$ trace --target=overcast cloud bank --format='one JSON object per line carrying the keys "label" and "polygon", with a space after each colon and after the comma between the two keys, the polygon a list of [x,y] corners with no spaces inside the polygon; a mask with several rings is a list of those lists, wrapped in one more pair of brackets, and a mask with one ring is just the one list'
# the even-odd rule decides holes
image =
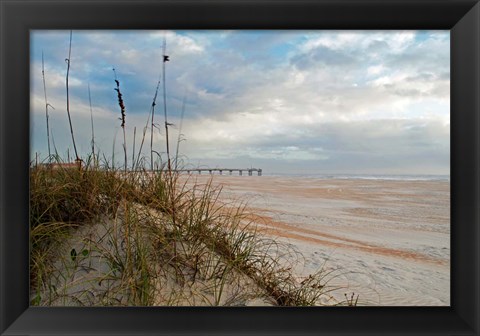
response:
{"label": "overcast cloud bank", "polygon": [[[131,148],[134,126],[137,134],[137,147],[148,117],[157,82],[161,75],[163,38],[167,40],[167,52],[171,61],[166,64],[168,118],[174,125],[170,132],[172,148],[176,146],[183,98],[187,98],[180,150],[184,164],[189,166],[232,167],[260,167],[266,172],[409,174],[450,174],[450,36],[448,31],[170,31],[74,31],[69,84],[73,124],[78,150],[84,156],[90,151],[91,127],[87,85],[91,88],[97,147],[108,157],[112,156],[114,140],[117,159],[121,156],[123,139],[120,135],[120,112],[117,102],[112,68],[116,69],[127,111],[126,124],[128,143]],[[52,135],[60,155],[72,148],[66,112],[65,60],[68,56],[69,31],[33,31],[31,37],[31,153],[47,154],[45,107],[42,79],[42,51],[44,55],[48,102],[55,108],[49,110]],[[163,97],[158,95],[156,121],[159,126],[154,135],[154,147],[159,152],[166,152],[163,122]],[[149,158],[149,145],[142,151]]]}

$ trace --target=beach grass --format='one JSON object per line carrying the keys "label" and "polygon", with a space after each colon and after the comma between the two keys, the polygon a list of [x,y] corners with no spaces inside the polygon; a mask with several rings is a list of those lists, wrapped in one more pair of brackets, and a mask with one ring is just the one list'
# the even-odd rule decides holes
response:
{"label": "beach grass", "polygon": [[[141,154],[150,121],[152,137],[154,131],[153,114],[159,83],[136,156],[133,143],[132,167],[128,168],[126,134],[126,110],[117,75],[114,68],[117,97],[121,112],[124,158],[122,169],[116,168],[114,150],[110,159],[96,151],[90,87],[88,91],[92,131],[91,152],[87,157],[80,157],[77,151],[71,116],[69,94],[69,79],[72,37],[70,32],[66,79],[67,114],[76,161],[70,162],[69,153],[66,160],[59,155],[52,138],[55,151],[42,161],[36,160],[30,164],[30,304],[40,306],[174,306],[178,305],[239,306],[252,305],[309,306],[321,304],[352,305],[350,301],[335,301],[328,293],[339,288],[328,284],[336,276],[335,271],[322,270],[301,279],[293,272],[294,264],[302,257],[292,247],[262,233],[249,212],[246,200],[227,201],[221,197],[221,187],[214,187],[212,180],[205,183],[193,181],[172,168],[169,146],[165,85],[166,41],[163,46],[163,87],[167,161],[162,163],[161,156],[153,149],[151,138],[150,160]],[[178,169],[178,143],[173,165]],[[46,116],[48,123],[48,103],[45,92]],[[152,160],[154,151],[159,156],[157,161]],[[51,130],[47,129],[48,145]]]}
{"label": "beach grass", "polygon": [[[84,306],[107,305],[136,306],[169,305],[250,305],[305,306],[316,305],[335,288],[327,283],[336,275],[323,270],[304,278],[297,277],[292,270],[294,262],[300,258],[293,249],[263,234],[250,217],[245,200],[227,201],[222,200],[220,187],[213,187],[211,181],[204,183],[193,182],[174,171],[160,169],[154,172],[141,169],[131,172],[115,169],[107,162],[95,161],[88,158],[83,166],[65,166],[60,160],[55,164],[32,164],[30,172],[31,305],[79,305]],[[347,303],[331,301],[331,305]]]}

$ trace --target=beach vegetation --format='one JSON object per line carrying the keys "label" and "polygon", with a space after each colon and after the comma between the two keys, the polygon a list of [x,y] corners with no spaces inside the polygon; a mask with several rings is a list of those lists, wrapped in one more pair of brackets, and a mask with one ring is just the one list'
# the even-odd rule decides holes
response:
{"label": "beach vegetation", "polygon": [[329,293],[340,288],[328,284],[338,273],[324,269],[304,278],[299,278],[293,271],[294,263],[299,260],[298,252],[264,234],[252,219],[245,201],[223,201],[221,188],[213,185],[211,180],[202,184],[192,181],[191,177],[163,169],[152,172],[146,169],[133,172],[110,168],[111,164],[100,162],[94,166],[91,155],[83,167],[46,164],[31,165],[30,172],[31,305],[79,305],[83,306],[108,305],[134,306],[169,305],[251,305],[310,306],[325,302],[332,304],[345,304],[331,299]]}
{"label": "beach vegetation", "polygon": [[246,199],[229,200],[222,196],[222,187],[214,185],[211,179],[202,183],[179,171],[179,150],[177,146],[172,170],[168,138],[165,80],[165,64],[168,60],[163,46],[163,86],[167,160],[163,163],[160,153],[155,161],[151,138],[150,159],[141,155],[149,123],[154,132],[154,109],[158,88],[158,83],[137,156],[133,145],[132,165],[128,168],[125,111],[125,107],[119,81],[115,72],[115,89],[121,112],[121,124],[123,135],[124,164],[121,170],[115,167],[114,149],[110,160],[95,147],[90,89],[88,88],[92,128],[91,151],[86,157],[80,157],[77,151],[71,118],[68,78],[69,80],[72,35],[70,31],[69,55],[66,61],[67,112],[76,162],[70,163],[69,153],[65,161],[56,151],[43,160],[30,162],[30,304],[38,306],[248,306],[262,305],[281,306],[356,305],[358,298],[348,297],[343,301],[334,299],[331,293],[342,288],[331,283],[339,274],[336,269],[328,269],[324,266],[315,273],[304,277],[297,276],[293,268],[302,256],[289,245],[276,240],[264,232],[252,218]]}

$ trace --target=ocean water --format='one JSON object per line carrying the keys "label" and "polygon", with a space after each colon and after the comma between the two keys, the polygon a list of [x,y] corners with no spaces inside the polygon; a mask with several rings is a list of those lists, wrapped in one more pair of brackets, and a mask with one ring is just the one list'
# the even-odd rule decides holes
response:
{"label": "ocean water", "polygon": [[301,174],[279,173],[275,173],[263,172],[263,176],[284,177],[299,177],[304,178],[327,179],[360,179],[371,180],[410,181],[450,181],[450,175],[421,175],[379,174]]}

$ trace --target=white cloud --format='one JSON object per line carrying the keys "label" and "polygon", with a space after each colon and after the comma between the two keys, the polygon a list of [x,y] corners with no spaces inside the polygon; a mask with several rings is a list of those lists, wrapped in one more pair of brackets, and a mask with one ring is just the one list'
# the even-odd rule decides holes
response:
{"label": "white cloud", "polygon": [[381,65],[376,65],[368,67],[367,70],[367,74],[370,76],[375,76],[380,74],[384,72],[386,69],[383,64],[379,64]]}
{"label": "white cloud", "polygon": [[[173,144],[176,140],[183,97],[188,97],[182,132],[186,139],[181,148],[187,156],[201,159],[201,155],[215,159],[251,157],[257,160],[300,160],[330,162],[331,167],[343,165],[348,158],[361,161],[358,154],[371,152],[387,156],[387,143],[392,149],[405,143],[403,160],[408,161],[422,153],[421,146],[409,145],[402,137],[421,139],[414,130],[424,130],[430,136],[422,138],[423,143],[432,145],[438,155],[434,161],[446,171],[448,164],[448,151],[445,139],[449,139],[449,33],[387,32],[380,31],[358,32],[254,32],[224,31],[138,32],[84,32],[73,33],[72,65],[70,80],[72,113],[82,146],[88,150],[90,111],[86,86],[90,82],[94,117],[102,139],[102,147],[108,154],[119,127],[117,121],[119,114],[114,87],[112,67],[116,68],[127,110],[127,126],[129,141],[133,141],[133,127],[137,127],[138,137],[145,124],[162,67],[162,44],[165,35],[171,61],[167,63],[167,104]],[[45,112],[41,76],[41,50],[45,47],[48,101],[55,107],[51,117],[56,120],[55,131],[57,142],[62,138],[66,148],[70,142],[65,122],[65,53],[68,49],[68,31],[34,35],[32,49],[32,109],[36,125],[42,125]],[[163,87],[160,86],[156,108],[156,120],[161,126],[154,132],[155,146],[163,153],[165,144],[163,131]],[[33,148],[45,148],[44,136],[34,135]],[[438,152],[438,139],[443,139],[442,151]],[[43,132],[43,126],[34,129],[34,134]],[[372,158],[372,166],[379,163]],[[397,166],[401,163],[391,158]]]}

